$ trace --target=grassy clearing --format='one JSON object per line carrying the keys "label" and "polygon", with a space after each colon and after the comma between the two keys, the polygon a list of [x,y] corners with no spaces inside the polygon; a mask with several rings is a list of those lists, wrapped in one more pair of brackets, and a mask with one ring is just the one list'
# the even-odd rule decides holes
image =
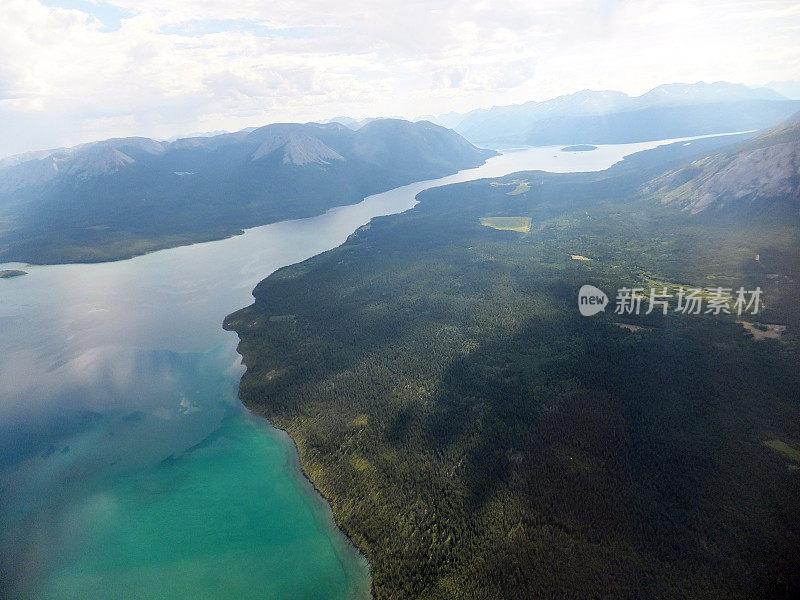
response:
{"label": "grassy clearing", "polygon": [[782,456],[796,462],[800,462],[800,451],[790,446],[781,440],[777,439],[763,441],[764,445],[765,445]]}
{"label": "grassy clearing", "polygon": [[754,340],[759,341],[767,339],[780,339],[787,326],[774,324],[764,324],[740,321],[740,324],[753,336]]}
{"label": "grassy clearing", "polygon": [[529,233],[531,226],[531,219],[527,217],[481,217],[479,222],[484,226],[499,230],[506,230],[515,231],[523,233]]}
{"label": "grassy clearing", "polygon": [[526,193],[530,190],[530,186],[529,182],[525,181],[517,181],[517,187],[513,190],[507,193],[507,195],[518,195]]}
{"label": "grassy clearing", "polygon": [[525,180],[514,180],[510,182],[491,182],[490,185],[494,187],[505,187],[516,186],[514,189],[506,193],[506,195],[518,195],[526,193],[530,190],[530,183]]}
{"label": "grassy clearing", "polygon": [[632,332],[636,332],[644,328],[641,326],[634,325],[625,323],[614,322],[613,324],[621,328],[626,329]]}

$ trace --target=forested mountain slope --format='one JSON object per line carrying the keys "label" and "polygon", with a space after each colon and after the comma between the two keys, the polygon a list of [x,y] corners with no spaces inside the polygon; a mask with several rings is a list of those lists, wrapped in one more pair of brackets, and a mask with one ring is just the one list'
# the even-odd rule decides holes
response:
{"label": "forested mountain slope", "polygon": [[334,206],[355,203],[365,196],[418,180],[434,178],[481,164],[493,152],[477,149],[453,131],[428,123],[386,119],[373,121],[356,132],[339,124],[277,124],[237,133],[160,142],[144,138],[114,139],[72,148],[29,154],[0,161],[0,261],[24,261],[40,263],[101,261],[123,258],[160,248],[231,236],[246,228],[286,219],[317,215]]}
{"label": "forested mountain slope", "polygon": [[[411,212],[373,220],[339,248],[273,274],[255,289],[255,304],[228,317],[226,326],[238,332],[247,369],[239,390],[245,405],[288,431],[297,442],[304,471],[330,501],[337,521],[370,560],[377,599],[527,600],[531,598],[790,599],[800,595],[800,404],[798,284],[791,274],[800,238],[797,224],[703,219],[642,191],[648,179],[692,157],[693,147],[680,144],[637,155],[603,173],[554,175],[534,172],[428,190]],[[787,327],[781,338],[758,340],[730,314],[615,315],[612,309],[584,318],[577,310],[577,290],[588,282],[610,294],[623,287],[762,287],[764,307],[748,320]]]}

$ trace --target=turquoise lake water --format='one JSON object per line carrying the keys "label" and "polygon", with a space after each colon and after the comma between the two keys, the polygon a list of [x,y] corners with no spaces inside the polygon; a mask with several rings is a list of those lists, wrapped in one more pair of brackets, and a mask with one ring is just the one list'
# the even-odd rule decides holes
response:
{"label": "turquoise lake water", "polygon": [[28,275],[0,281],[0,597],[27,599],[182,599],[349,600],[369,597],[369,570],[365,560],[335,526],[328,506],[302,476],[291,439],[243,410],[236,396],[242,368],[235,335],[220,328],[225,315],[251,303],[253,286],[273,271],[341,244],[350,233],[373,217],[410,209],[418,192],[432,186],[533,169],[564,171],[603,170],[626,155],[663,142],[602,146],[593,152],[563,153],[553,147],[509,151],[480,167],[438,180],[411,184],[313,218],[258,227],[235,238],[162,251],[117,263],[27,267]]}

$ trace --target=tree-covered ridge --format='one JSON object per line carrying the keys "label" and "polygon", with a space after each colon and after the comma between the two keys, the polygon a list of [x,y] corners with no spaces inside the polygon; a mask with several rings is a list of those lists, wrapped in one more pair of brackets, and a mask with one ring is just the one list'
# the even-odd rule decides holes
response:
{"label": "tree-covered ridge", "polygon": [[332,207],[359,202],[363,197],[419,180],[433,179],[481,164],[495,152],[476,148],[453,131],[425,122],[412,123],[395,119],[380,119],[354,131],[340,124],[284,123],[234,133],[161,142],[144,138],[113,139],[72,148],[35,153],[0,161],[0,263],[13,261],[41,263],[92,262],[125,258],[159,249],[232,236],[247,228],[283,220],[319,215]]}
{"label": "tree-covered ridge", "polygon": [[[304,471],[331,502],[337,521],[370,560],[377,599],[504,598],[793,598],[800,590],[800,492],[798,464],[766,443],[800,449],[800,384],[798,370],[797,251],[800,231],[796,223],[703,221],[640,194],[643,185],[674,148],[645,153],[601,174],[552,175],[534,172],[428,190],[415,210],[374,220],[339,248],[273,274],[255,289],[255,304],[230,316],[225,325],[239,332],[247,372],[240,387],[244,404],[288,431],[297,442]],[[589,282],[608,292],[631,285],[761,286],[767,305],[757,320],[789,326],[780,340],[757,341],[731,316],[659,314],[622,319],[609,311],[585,319],[576,311],[577,289]],[[485,216],[527,217],[532,223],[529,233],[498,230],[480,224]],[[508,184],[519,179],[530,183],[527,192],[508,196]],[[632,331],[614,324],[626,321],[642,328]]]}

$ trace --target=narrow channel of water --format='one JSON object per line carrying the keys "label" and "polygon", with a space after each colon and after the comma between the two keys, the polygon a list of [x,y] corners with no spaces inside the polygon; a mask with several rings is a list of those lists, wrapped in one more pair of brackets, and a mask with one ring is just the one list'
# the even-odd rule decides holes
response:
{"label": "narrow channel of water", "polygon": [[280,267],[300,261],[341,244],[351,232],[374,217],[412,208],[416,194],[429,187],[535,169],[560,172],[602,170],[629,154],[666,142],[601,146],[592,152],[560,152],[558,147],[511,150],[479,167],[437,180],[416,183],[370,197],[355,205],[336,208],[321,216],[258,227],[234,238],[172,249],[114,263],[49,266],[0,265],[0,269],[24,267],[29,275],[0,281],[0,596],[27,599],[196,599],[341,600],[369,597],[369,566],[335,526],[329,508],[299,473],[294,446],[287,436],[248,414],[236,399],[242,370],[235,335],[220,328],[224,316],[250,303],[255,284]]}

